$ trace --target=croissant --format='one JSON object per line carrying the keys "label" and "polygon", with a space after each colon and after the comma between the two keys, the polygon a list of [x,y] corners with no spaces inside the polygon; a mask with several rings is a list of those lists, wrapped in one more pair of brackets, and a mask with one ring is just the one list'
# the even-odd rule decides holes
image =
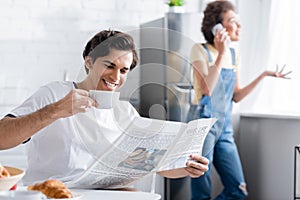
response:
{"label": "croissant", "polygon": [[28,190],[36,190],[41,192],[49,198],[58,198],[56,199],[65,198],[71,198],[73,197],[71,192],[63,183],[58,180],[46,180],[46,181],[41,183],[37,183],[33,185],[28,186]]}

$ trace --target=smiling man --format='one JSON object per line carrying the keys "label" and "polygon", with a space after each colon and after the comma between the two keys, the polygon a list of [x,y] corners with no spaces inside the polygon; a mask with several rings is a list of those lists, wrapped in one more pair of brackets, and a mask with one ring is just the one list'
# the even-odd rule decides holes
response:
{"label": "smiling man", "polygon": [[[68,182],[78,177],[94,163],[95,159],[85,147],[74,124],[74,116],[79,113],[84,113],[98,106],[95,100],[89,98],[89,90],[118,91],[125,83],[129,72],[137,65],[138,59],[133,38],[129,35],[118,31],[104,30],[95,35],[87,44],[83,53],[87,75],[85,79],[81,82],[52,82],[42,87],[21,105],[12,111],[0,121],[0,149],[6,149],[11,148],[25,142],[27,146],[28,160],[28,168],[23,181],[25,185],[48,179],[57,179],[63,182]],[[198,177],[208,170],[208,159],[197,155],[191,155],[192,160],[187,163],[187,167],[181,169],[161,172],[160,174],[164,176],[174,178],[186,176]],[[114,116],[114,109],[99,109],[99,125],[105,134],[105,138],[99,142],[99,149],[104,149],[110,136],[116,133],[116,125],[113,120]],[[127,102],[123,103],[122,115],[132,117],[140,116],[136,110]],[[118,134],[123,134],[120,130]]]}

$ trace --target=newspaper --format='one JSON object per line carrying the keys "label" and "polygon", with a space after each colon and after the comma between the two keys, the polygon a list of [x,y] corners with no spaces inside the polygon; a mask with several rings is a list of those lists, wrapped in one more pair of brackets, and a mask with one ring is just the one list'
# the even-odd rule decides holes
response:
{"label": "newspaper", "polygon": [[98,157],[97,161],[77,179],[68,183],[68,187],[79,188],[95,188],[110,189],[128,187],[137,181],[155,172],[185,167],[190,154],[197,154],[202,155],[202,149],[205,137],[216,120],[215,118],[193,120],[188,123],[152,119],[141,117],[135,117],[123,132],[119,138],[113,143],[105,153]]}

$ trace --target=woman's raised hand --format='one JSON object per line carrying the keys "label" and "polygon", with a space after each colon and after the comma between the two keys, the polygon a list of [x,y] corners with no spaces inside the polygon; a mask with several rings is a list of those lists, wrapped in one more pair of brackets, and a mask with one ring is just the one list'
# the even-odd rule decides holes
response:
{"label": "woman's raised hand", "polygon": [[279,77],[277,78],[292,79],[286,75],[288,75],[292,73],[292,71],[290,71],[284,72],[286,65],[282,65],[284,66],[280,68],[282,69],[279,69],[278,63],[276,66],[276,70],[274,71],[265,71],[265,75],[268,76]]}

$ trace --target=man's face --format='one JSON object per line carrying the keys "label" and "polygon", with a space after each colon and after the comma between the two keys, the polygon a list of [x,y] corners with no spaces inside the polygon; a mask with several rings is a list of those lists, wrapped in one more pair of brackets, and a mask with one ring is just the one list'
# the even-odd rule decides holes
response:
{"label": "man's face", "polygon": [[91,57],[87,57],[85,61],[86,65],[89,69],[88,77],[90,85],[89,84],[90,90],[96,90],[115,91],[120,88],[125,84],[130,67],[133,61],[133,55],[131,51],[124,51],[120,50],[112,49],[109,55],[102,57],[98,57],[93,64]]}

